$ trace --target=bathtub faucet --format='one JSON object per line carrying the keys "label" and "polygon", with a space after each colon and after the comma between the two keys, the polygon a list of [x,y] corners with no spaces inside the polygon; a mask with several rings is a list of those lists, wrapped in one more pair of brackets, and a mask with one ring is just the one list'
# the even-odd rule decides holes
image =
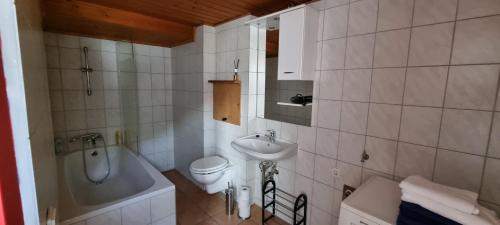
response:
{"label": "bathtub faucet", "polygon": [[80,140],[83,142],[91,142],[94,147],[96,144],[96,140],[100,139],[104,139],[102,135],[103,134],[97,133],[88,133],[86,134],[80,135],[70,138],[69,142],[75,142]]}

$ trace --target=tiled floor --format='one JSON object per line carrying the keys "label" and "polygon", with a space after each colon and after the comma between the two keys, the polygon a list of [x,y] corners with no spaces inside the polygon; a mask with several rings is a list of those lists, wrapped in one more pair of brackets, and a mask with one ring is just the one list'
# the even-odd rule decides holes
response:
{"label": "tiled floor", "polygon": [[[176,185],[176,202],[177,224],[180,225],[257,225],[261,224],[261,208],[257,206],[253,205],[251,209],[251,217],[246,220],[239,219],[237,209],[236,207],[233,215],[229,216],[225,215],[225,200],[217,195],[210,195],[208,194],[178,172],[173,170],[162,173]],[[269,225],[285,225],[288,224],[278,219],[273,219],[265,224]]]}

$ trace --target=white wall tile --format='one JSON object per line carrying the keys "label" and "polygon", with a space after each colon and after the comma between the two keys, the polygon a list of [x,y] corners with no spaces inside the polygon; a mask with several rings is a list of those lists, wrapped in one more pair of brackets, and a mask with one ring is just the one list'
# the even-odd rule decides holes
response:
{"label": "white wall tile", "polygon": [[381,32],[376,34],[375,52],[374,59],[374,67],[397,67],[406,66],[410,41],[410,29],[406,29],[402,30],[397,30],[393,31]]}
{"label": "white wall tile", "polygon": [[497,137],[500,137],[500,113],[496,112],[494,114],[492,131],[491,133],[489,145],[488,156],[499,158],[500,158],[500,138]]}
{"label": "white wall tile", "polygon": [[398,145],[398,150],[396,164],[396,168],[395,175],[401,177],[407,177],[411,175],[419,175],[424,177],[428,179],[432,179],[436,149],[434,148],[400,142]]}
{"label": "white wall tile", "polygon": [[415,0],[415,8],[413,21],[413,25],[422,25],[438,23],[442,22],[446,22],[455,20],[456,13],[456,9],[458,5],[458,0],[449,0],[433,1],[419,0]]}
{"label": "white wall tile", "polygon": [[176,225],[176,217],[175,215],[171,215],[167,217],[158,221],[153,222],[153,224],[151,225]]}
{"label": "white wall tile", "polygon": [[80,60],[80,50],[78,49],[64,48],[59,48],[59,54],[60,64],[61,68],[70,69],[80,69],[81,65]]}
{"label": "white wall tile", "polygon": [[64,91],[63,93],[64,105],[64,109],[67,110],[73,110],[84,109],[85,107],[84,96],[84,92],[82,91]]}
{"label": "white wall tile", "polygon": [[500,182],[498,178],[498,174],[500,171],[500,159],[487,158],[486,163],[481,191],[481,198],[490,202],[496,203],[500,203]]}
{"label": "white wall tile", "polygon": [[370,94],[371,74],[371,69],[361,69],[359,70],[346,70],[344,76],[343,97],[342,95],[343,100],[356,101],[361,101],[368,102]]}
{"label": "white wall tile", "polygon": [[322,53],[321,57],[321,69],[323,70],[336,69],[343,69],[344,67],[345,54],[346,46],[346,38],[339,38],[341,39],[336,39],[325,41],[323,43],[322,48],[320,48]]}
{"label": "white wall tile", "polygon": [[335,130],[324,129],[322,128],[318,128],[317,131],[316,150],[316,154],[322,155],[325,156],[332,158],[337,158],[339,136],[339,132]]}
{"label": "white wall tile", "polygon": [[471,191],[478,192],[479,190],[481,179],[481,173],[484,161],[483,157],[461,153],[444,150],[439,149],[437,154],[435,174],[434,177],[434,181],[442,184],[469,190]]}
{"label": "white wall tile", "polygon": [[333,188],[319,182],[314,182],[313,187],[312,204],[322,210],[331,214],[333,214],[335,193]]}
{"label": "white wall tile", "polygon": [[340,128],[341,130],[360,134],[366,134],[368,114],[368,109],[369,103],[349,102],[342,102],[341,123]]}
{"label": "white wall tile", "polygon": [[387,69],[374,69],[373,72],[371,92],[371,101],[379,103],[400,104],[402,103],[403,94],[404,90],[405,74],[405,68],[389,68]]}
{"label": "white wall tile", "polygon": [[323,40],[328,40],[328,39],[344,37],[347,35],[347,26],[348,6],[346,5],[338,7],[332,8],[325,11],[324,20],[324,27]]}
{"label": "white wall tile", "polygon": [[394,170],[394,166],[396,159],[397,145],[396,141],[392,141],[378,138],[371,137],[367,137],[366,142],[366,152],[370,156],[369,160],[365,161],[364,167],[389,174],[393,174]]}
{"label": "white wall tile", "polygon": [[[375,39],[375,35],[371,34],[366,35],[350,37],[347,39],[346,62],[346,68],[368,68],[372,67],[373,59],[373,52]],[[365,1],[373,1],[371,0],[362,0]]]}
{"label": "white wall tile", "polygon": [[65,35],[59,34],[58,37],[58,45],[59,47],[74,48],[80,48],[79,37],[70,35]]}
{"label": "white wall tile", "polygon": [[156,221],[173,214],[174,216],[176,211],[175,201],[176,203],[175,196],[176,191],[168,191],[168,192],[156,196],[151,198],[151,215],[152,221]]}
{"label": "white wall tile", "polygon": [[460,0],[460,4],[458,10],[458,19],[462,19],[469,18],[485,16],[490,15],[499,14],[500,12],[500,4],[498,1],[494,0]]}
{"label": "white wall tile", "polygon": [[497,92],[498,80],[500,70],[500,66],[496,65],[481,65],[479,66],[451,66],[449,74],[447,91],[445,99],[445,106],[452,108],[474,109],[485,110],[493,110],[495,102],[495,93]]}
{"label": "white wall tile", "polygon": [[427,106],[442,107],[445,93],[446,82],[448,69],[447,67],[415,67],[413,68],[408,68],[407,72],[406,81],[406,85],[404,97],[404,104],[406,105]]}
{"label": "white wall tile", "polygon": [[307,177],[296,174],[295,179],[295,188],[294,186],[295,194],[297,195],[301,193],[305,193],[308,196],[312,196],[313,190],[313,180]]}
{"label": "white wall tile", "polygon": [[491,112],[464,110],[445,109],[444,112],[440,137],[439,143],[439,147],[469,153],[480,155],[485,155],[488,142],[489,135],[488,135],[490,127],[492,114]]}
{"label": "white wall tile", "polygon": [[339,100],[341,100],[342,95],[343,77],[344,72],[341,70],[336,70],[334,71],[322,71],[321,74],[321,78],[319,84],[319,91],[320,99]]}
{"label": "white wall tile", "polygon": [[120,209],[117,209],[97,216],[89,219],[86,222],[87,225],[121,225],[122,223]]}
{"label": "white wall tile", "polygon": [[398,1],[384,0],[380,0],[379,3],[378,21],[377,30],[381,31],[382,30],[386,30],[402,28],[410,27],[412,21],[414,0],[404,0]]}
{"label": "white wall tile", "polygon": [[333,171],[336,167],[336,161],[327,157],[319,156],[321,155],[316,155],[315,159],[314,172],[314,180],[318,181],[331,187],[334,187],[334,175]]}
{"label": "white wall tile", "polygon": [[362,174],[362,170],[361,167],[346,163],[339,161],[337,161],[337,169],[339,170],[340,176],[336,177],[335,178],[335,183],[336,189],[341,190],[343,189],[343,185],[348,185],[354,187],[358,187],[361,183]]}
{"label": "white wall tile", "polygon": [[332,129],[339,129],[340,123],[340,111],[341,103],[338,101],[319,100],[318,119],[318,126],[321,127]]}
{"label": "white wall tile", "polygon": [[490,17],[475,19],[460,21],[458,21],[456,27],[452,60],[452,64],[466,64],[489,63],[500,63],[500,39],[495,37],[500,36],[500,26],[497,25],[500,23],[500,16],[493,16],[495,17]]}
{"label": "white wall tile", "polygon": [[297,153],[296,164],[296,173],[297,173],[310,178],[313,178],[314,168],[314,154],[307,152],[299,150]]}
{"label": "white wall tile", "polygon": [[298,140],[297,142],[299,149],[310,152],[315,152],[316,140],[316,127],[313,127],[299,126],[298,131]]}
{"label": "white wall tile", "polygon": [[331,225],[333,221],[331,220],[333,219],[331,215],[324,211],[316,207],[312,207],[311,214],[311,224],[320,225]]}
{"label": "white wall tile", "polygon": [[368,121],[368,129],[367,131],[368,135],[384,138],[394,139],[395,141],[398,137],[398,134],[400,125],[401,111],[401,106],[396,105],[376,104],[371,104],[370,109]]}
{"label": "white wall tile", "polygon": [[150,199],[147,199],[142,201],[126,206],[121,209],[122,211],[122,224],[125,225],[146,225],[151,223],[151,218]]}
{"label": "white wall tile", "polygon": [[361,166],[361,155],[364,150],[365,142],[365,136],[341,132],[339,141],[340,141],[339,147],[338,158],[339,160]]}
{"label": "white wall tile", "polygon": [[430,146],[437,146],[438,140],[438,136],[442,111],[442,109],[434,108],[420,107],[416,107],[404,106],[403,110],[400,135],[400,140],[412,143],[425,145]]}
{"label": "white wall tile", "polygon": [[83,78],[84,76],[81,71],[77,70],[61,70],[61,72],[62,86],[64,90],[82,90],[84,89]]}
{"label": "white wall tile", "polygon": [[449,63],[450,53],[452,47],[453,23],[446,23],[442,24],[432,25],[427,26],[412,28],[411,40],[409,56],[409,65],[412,66],[439,65],[444,65]]}
{"label": "white wall tile", "polygon": [[349,19],[348,34],[351,35],[371,33],[376,30],[377,16],[378,4],[378,0],[362,0],[355,2],[351,3],[349,11]]}

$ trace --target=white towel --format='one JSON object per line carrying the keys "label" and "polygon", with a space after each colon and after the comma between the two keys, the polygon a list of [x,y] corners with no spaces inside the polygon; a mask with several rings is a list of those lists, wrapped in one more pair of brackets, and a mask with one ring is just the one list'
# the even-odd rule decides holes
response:
{"label": "white towel", "polygon": [[420,205],[422,207],[442,216],[450,219],[464,225],[500,225],[500,221],[496,217],[495,213],[490,210],[478,205],[480,209],[480,213],[478,215],[474,215],[462,212],[453,208],[448,207],[438,202],[421,195],[403,190],[402,200],[408,202]]}
{"label": "white towel", "polygon": [[408,177],[400,183],[401,190],[407,190],[412,192],[426,197],[442,204],[451,208],[461,211],[465,213],[473,214],[477,215],[479,213],[479,209],[477,205],[478,194],[470,191],[451,187],[435,183],[428,180],[424,178],[419,176],[414,175]]}

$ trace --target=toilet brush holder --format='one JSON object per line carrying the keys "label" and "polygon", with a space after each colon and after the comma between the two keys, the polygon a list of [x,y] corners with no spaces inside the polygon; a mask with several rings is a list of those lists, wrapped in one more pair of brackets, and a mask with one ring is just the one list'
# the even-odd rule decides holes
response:
{"label": "toilet brush holder", "polygon": [[225,195],[226,199],[225,198],[226,208],[226,215],[232,215],[234,212],[234,207],[235,203],[234,196],[234,189],[228,182],[228,187],[225,191]]}

